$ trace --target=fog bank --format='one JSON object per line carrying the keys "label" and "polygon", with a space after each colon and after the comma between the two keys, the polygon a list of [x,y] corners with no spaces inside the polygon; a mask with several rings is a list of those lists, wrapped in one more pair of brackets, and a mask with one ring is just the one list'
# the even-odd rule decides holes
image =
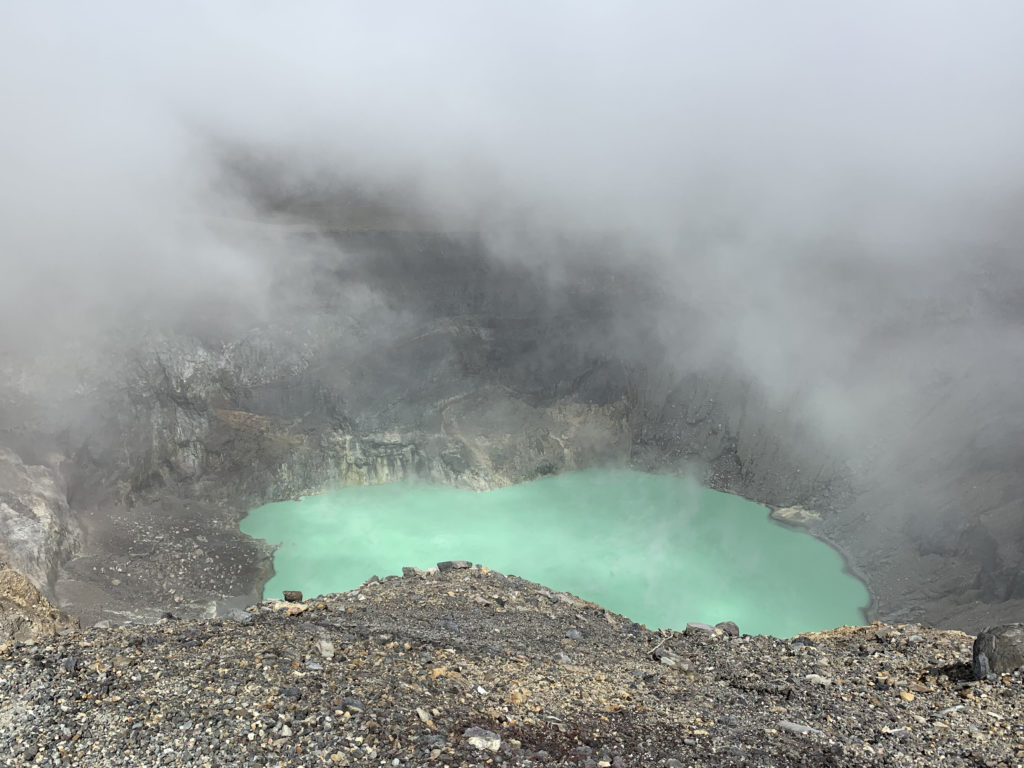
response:
{"label": "fog bank", "polygon": [[[396,4],[106,3],[8,9],[0,38],[0,93],[10,108],[0,128],[0,154],[5,170],[0,217],[0,351],[13,370],[61,368],[67,355],[90,361],[99,350],[162,328],[238,333],[296,311],[320,266],[347,263],[331,230],[395,229],[476,233],[493,259],[525,265],[545,280],[553,305],[582,269],[600,267],[651,285],[651,303],[616,314],[609,344],[627,351],[640,339],[681,370],[726,365],[751,375],[780,405],[798,403],[826,439],[863,445],[865,435],[903,446],[946,441],[964,445],[1015,443],[1023,403],[1015,385],[1023,368],[1019,205],[1022,201],[1024,93],[1024,10],[1016,3],[864,3],[842,9],[814,3],[566,3],[554,7]],[[350,275],[350,302],[403,329],[416,322]],[[995,401],[1008,416],[999,424],[978,425],[971,414],[976,399]],[[922,397],[947,411],[931,425]]]}

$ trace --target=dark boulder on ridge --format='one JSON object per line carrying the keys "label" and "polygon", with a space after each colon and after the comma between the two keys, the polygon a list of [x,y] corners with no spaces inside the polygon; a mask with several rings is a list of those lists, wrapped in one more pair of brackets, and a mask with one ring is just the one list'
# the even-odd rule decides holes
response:
{"label": "dark boulder on ridge", "polygon": [[1024,623],[1013,623],[984,629],[976,638],[973,648],[973,672],[976,679],[984,679],[990,674],[1010,672],[1024,667]]}

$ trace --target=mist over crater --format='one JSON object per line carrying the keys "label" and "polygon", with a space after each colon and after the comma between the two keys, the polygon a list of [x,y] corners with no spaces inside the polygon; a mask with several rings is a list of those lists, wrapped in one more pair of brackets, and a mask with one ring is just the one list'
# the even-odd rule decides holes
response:
{"label": "mist over crater", "polygon": [[614,466],[696,476],[707,485],[777,507],[803,506],[821,515],[813,532],[837,545],[872,592],[875,616],[968,628],[1020,616],[1022,372],[1021,128],[1020,8],[1009,2],[966,11],[920,3],[833,9],[810,4],[584,8],[488,9],[457,3],[440,14],[410,3],[372,9],[316,4],[298,10],[188,4],[147,9],[111,2],[90,10],[21,9],[2,34],[3,91],[15,108],[0,130],[5,169],[0,299],[0,553],[69,610],[91,617],[210,611],[255,595],[269,571],[269,552],[237,531],[239,516],[256,505],[340,486],[416,478],[481,490],[580,468]]}

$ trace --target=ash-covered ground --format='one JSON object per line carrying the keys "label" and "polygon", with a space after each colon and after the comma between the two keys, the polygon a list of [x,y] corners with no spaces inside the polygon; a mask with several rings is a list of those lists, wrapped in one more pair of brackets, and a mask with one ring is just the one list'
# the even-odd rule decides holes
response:
{"label": "ash-covered ground", "polygon": [[465,563],[368,582],[354,591],[296,602],[267,601],[219,620],[193,621],[167,619],[148,625],[64,631],[29,644],[7,643],[0,648],[0,750],[2,765],[373,766],[579,766],[589,768],[712,766],[1011,766],[1024,759],[1024,684],[1018,672],[971,680],[971,636],[912,625],[876,624],[780,639],[700,626],[656,633],[571,595]]}

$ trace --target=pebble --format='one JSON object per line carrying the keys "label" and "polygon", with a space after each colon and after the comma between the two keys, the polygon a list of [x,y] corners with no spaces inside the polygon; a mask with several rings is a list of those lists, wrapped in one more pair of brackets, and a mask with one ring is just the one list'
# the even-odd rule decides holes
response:
{"label": "pebble", "polygon": [[225,614],[224,618],[239,624],[246,625],[250,624],[254,620],[254,616],[251,612],[235,608],[229,611]]}
{"label": "pebble", "polygon": [[334,643],[329,640],[321,639],[316,644],[316,648],[321,657],[326,660],[330,660],[334,658],[336,652]]}
{"label": "pebble", "polygon": [[497,752],[501,746],[501,738],[497,733],[474,726],[467,729],[463,734],[469,744],[477,749]]}
{"label": "pebble", "polygon": [[781,720],[777,723],[777,727],[781,730],[797,734],[821,734],[821,731],[805,724],[798,723],[785,720]]}

